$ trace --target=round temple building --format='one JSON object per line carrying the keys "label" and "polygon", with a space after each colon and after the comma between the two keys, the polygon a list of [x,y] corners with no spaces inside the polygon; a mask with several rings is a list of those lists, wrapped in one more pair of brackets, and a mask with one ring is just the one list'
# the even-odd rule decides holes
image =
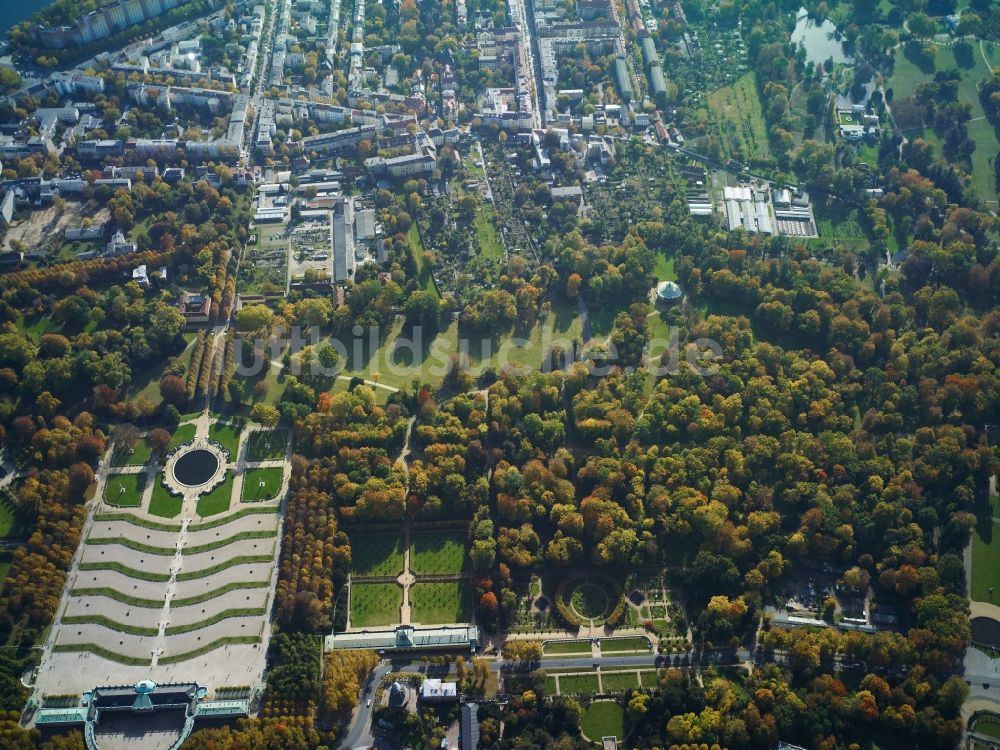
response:
{"label": "round temple building", "polygon": [[674,306],[680,304],[683,299],[684,295],[683,291],[679,285],[672,281],[663,281],[656,287],[655,298],[656,304],[665,307]]}

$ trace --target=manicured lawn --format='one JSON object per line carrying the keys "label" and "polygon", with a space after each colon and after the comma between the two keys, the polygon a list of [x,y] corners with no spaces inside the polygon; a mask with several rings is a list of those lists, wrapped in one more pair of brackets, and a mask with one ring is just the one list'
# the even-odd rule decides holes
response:
{"label": "manicured lawn", "polygon": [[674,266],[676,260],[672,257],[668,257],[662,253],[656,255],[656,264],[653,272],[659,281],[676,281],[677,277]]}
{"label": "manicured lawn", "polygon": [[118,475],[109,477],[104,487],[104,499],[107,504],[119,507],[140,507],[146,480],[146,475],[143,471],[139,473]]}
{"label": "manicured lawn", "polygon": [[603,673],[601,678],[604,692],[618,692],[639,687],[639,681],[636,672],[632,671],[625,671],[627,672]]}
{"label": "manicured lawn", "polygon": [[[279,467],[246,470],[244,475],[241,502],[258,502],[270,500],[276,497],[281,488],[283,476],[283,469]],[[264,486],[260,487],[262,481]]]}
{"label": "manicured lawn", "polygon": [[[458,322],[453,321],[433,338],[424,336],[416,356],[410,348],[396,349],[401,338],[409,341],[409,334],[403,330],[403,321],[395,320],[390,326],[386,337],[374,352],[370,351],[366,341],[362,341],[361,361],[354,360],[354,345],[348,347],[348,360],[344,375],[357,376],[398,388],[409,387],[415,378],[422,381],[436,382],[447,367],[451,356],[459,351]],[[470,371],[473,375],[490,366],[499,372],[504,367],[538,370],[552,343],[565,342],[566,347],[582,336],[582,322],[577,313],[576,304],[560,299],[551,300],[552,312],[529,327],[527,323],[482,342],[478,336],[468,337]],[[514,347],[511,340],[515,337],[524,340]]]}
{"label": "manicured lawn", "polygon": [[985,716],[976,721],[972,729],[979,734],[995,738],[1000,739],[1000,717]]}
{"label": "manicured lawn", "polygon": [[182,424],[174,432],[167,450],[172,450],[182,444],[193,440],[196,433],[196,424]]}
{"label": "manicured lawn", "polygon": [[399,622],[400,613],[399,609],[402,603],[402,589],[395,583],[351,583],[351,626],[358,628],[387,626]]}
{"label": "manicured lawn", "polygon": [[181,497],[171,495],[163,484],[160,476],[158,475],[155,480],[155,484],[152,493],[148,510],[150,514],[166,518],[173,518],[179,515],[182,509],[183,502]]}
{"label": "manicured lawn", "polygon": [[226,422],[218,421],[211,424],[209,428],[209,439],[218,443],[229,452],[231,461],[236,458],[242,426]]}
{"label": "manicured lawn", "polygon": [[229,509],[232,495],[233,476],[233,472],[227,472],[225,480],[218,486],[210,492],[199,497],[197,503],[196,511],[199,516],[205,517],[219,514]]}
{"label": "manicured lawn", "polygon": [[259,430],[250,433],[245,443],[244,454],[244,459],[248,461],[259,461],[279,459],[283,459],[285,455],[285,446],[288,434],[287,430]]}
{"label": "manicured lawn", "polygon": [[563,641],[548,642],[543,645],[543,654],[548,655],[583,654],[589,655],[592,651],[591,643],[587,640],[567,640]]}
{"label": "manicured lawn", "polygon": [[116,446],[112,456],[112,466],[126,466],[145,465],[149,462],[151,455],[151,450],[144,437],[135,442],[131,453],[123,446]]}
{"label": "manicured lawn", "polygon": [[560,675],[559,680],[560,691],[562,694],[571,693],[596,693],[599,689],[598,679],[596,673],[583,673],[579,674]]}
{"label": "manicured lawn", "polygon": [[649,653],[649,640],[642,637],[630,637],[632,638],[610,639],[601,639],[600,643],[602,653]]}
{"label": "manicured lawn", "polygon": [[722,144],[723,152],[727,158],[734,158],[744,162],[765,163],[772,161],[767,132],[758,91],[756,73],[751,70],[732,83],[708,95],[707,100],[707,112],[716,136]]}
{"label": "manicured lawn", "polygon": [[593,741],[598,741],[605,736],[615,736],[620,740],[624,738],[625,728],[624,729],[625,718],[624,709],[617,702],[609,701],[598,701],[591,704],[583,716],[581,722],[581,729],[585,735]]}
{"label": "manicured lawn", "polygon": [[[971,598],[976,601],[1000,603],[1000,523],[980,518],[973,536]],[[989,591],[990,586],[995,588],[992,598]]]}
{"label": "manicured lawn", "polygon": [[456,573],[461,571],[465,557],[465,535],[460,533],[434,532],[419,532],[411,535],[411,555],[410,564],[412,572],[419,574]]}
{"label": "manicured lawn", "polygon": [[449,581],[451,582],[419,583],[410,588],[410,603],[412,607],[412,620],[423,625],[444,624],[467,622],[470,616],[470,595],[464,581]]}
{"label": "manicured lawn", "polygon": [[403,570],[404,557],[402,536],[398,533],[355,534],[351,538],[353,574],[361,576],[399,575]]}

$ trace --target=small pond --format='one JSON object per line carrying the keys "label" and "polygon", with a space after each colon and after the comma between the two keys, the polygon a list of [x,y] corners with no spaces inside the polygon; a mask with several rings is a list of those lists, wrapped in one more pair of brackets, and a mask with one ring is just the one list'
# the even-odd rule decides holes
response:
{"label": "small pond", "polygon": [[852,56],[846,53],[841,42],[836,36],[837,28],[831,21],[825,20],[819,23],[809,17],[805,8],[801,8],[798,15],[796,25],[791,37],[792,43],[797,46],[801,43],[805,48],[807,60],[812,64],[823,63],[831,57],[834,63],[845,64],[853,64],[854,60]]}
{"label": "small pond", "polygon": [[214,452],[204,449],[196,449],[188,452],[178,458],[173,467],[173,473],[176,480],[186,486],[198,486],[205,483],[214,476],[219,466],[219,460]]}

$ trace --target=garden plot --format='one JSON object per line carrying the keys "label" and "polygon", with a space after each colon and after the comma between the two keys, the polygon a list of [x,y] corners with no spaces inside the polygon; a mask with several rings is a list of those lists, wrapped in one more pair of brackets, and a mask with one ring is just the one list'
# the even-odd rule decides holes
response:
{"label": "garden plot", "polygon": [[757,80],[755,72],[748,72],[730,85],[723,87],[708,95],[708,114],[726,157],[735,160],[763,166],[770,164],[773,160],[769,145],[767,130],[757,89]]}
{"label": "garden plot", "polygon": [[418,575],[425,574],[435,574],[458,573],[462,571],[465,558],[465,533],[426,532],[412,533],[410,565],[412,572]]}
{"label": "garden plot", "polygon": [[331,278],[333,265],[332,228],[332,212],[324,219],[306,221],[290,229],[290,234],[291,278],[301,278],[309,271],[327,278]]}
{"label": "garden plot", "polygon": [[156,629],[162,616],[162,604],[160,609],[137,607],[124,607],[113,599],[101,596],[71,596],[63,615],[64,624],[68,620],[86,619],[107,621],[110,628],[117,629],[111,623],[117,623],[123,628],[149,628]]}
{"label": "garden plot", "polygon": [[272,563],[260,562],[258,563],[243,563],[227,567],[214,573],[194,578],[181,578],[177,581],[174,591],[175,599],[186,599],[219,590],[226,585],[245,582],[250,583],[268,582],[273,568]]}
{"label": "garden plot", "polygon": [[[143,659],[148,665],[156,636],[139,636],[114,631],[100,625],[90,624],[73,624],[71,625],[60,625],[56,643],[56,647],[77,646],[93,646],[105,650],[115,656],[127,659]],[[91,683],[90,688],[103,683]]]}
{"label": "garden plot", "polygon": [[240,269],[241,280],[240,285],[241,293],[284,293],[287,280],[289,248],[285,225],[257,227],[257,242],[246,246]]}
{"label": "garden plot", "polygon": [[471,614],[471,596],[465,581],[449,581],[432,583],[418,583],[410,587],[410,601],[412,608],[412,621],[424,625],[448,624],[468,622]]}
{"label": "garden plot", "polygon": [[352,550],[353,571],[355,576],[396,576],[403,571],[404,558],[403,551],[403,539],[401,534],[394,532],[393,533],[356,535],[353,539]]}
{"label": "garden plot", "polygon": [[[70,573],[71,591],[64,597],[37,680],[38,689],[49,694],[81,693],[99,684],[127,684],[146,678],[161,682],[195,680],[212,688],[226,684],[257,684],[264,669],[268,606],[272,596],[280,516],[274,513],[240,513],[203,522],[192,520],[184,533],[176,584],[168,584],[177,555],[181,524],[155,521],[144,516],[116,513],[97,518],[85,531],[80,567]],[[169,610],[163,609],[169,587],[172,592]]]}
{"label": "garden plot", "polygon": [[81,570],[77,576],[74,583],[73,592],[91,591],[96,594],[97,590],[106,590],[101,593],[113,599],[127,597],[148,600],[158,600],[162,604],[166,591],[166,582],[140,580],[114,570]]}
{"label": "garden plot", "polygon": [[194,554],[185,554],[182,559],[182,572],[187,573],[206,570],[216,565],[229,563],[249,557],[256,558],[262,556],[273,556],[276,550],[276,537],[262,539],[242,539],[228,543],[220,548]]}
{"label": "garden plot", "polygon": [[206,601],[187,606],[176,606],[172,604],[170,612],[169,628],[192,625],[217,616],[221,613],[251,610],[265,610],[269,592],[266,588],[229,591],[218,595]]}

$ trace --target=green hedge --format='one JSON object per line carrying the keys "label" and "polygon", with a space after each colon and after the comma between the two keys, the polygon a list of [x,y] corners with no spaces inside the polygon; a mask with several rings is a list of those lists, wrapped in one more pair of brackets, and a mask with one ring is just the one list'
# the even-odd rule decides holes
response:
{"label": "green hedge", "polygon": [[244,540],[274,538],[278,535],[276,530],[251,530],[249,531],[243,531],[226,538],[203,544],[190,546],[184,548],[184,554],[187,555],[216,550],[234,543]]}
{"label": "green hedge", "polygon": [[171,600],[171,607],[182,607],[202,603],[210,600],[230,591],[237,590],[248,589],[267,588],[270,583],[268,579],[261,581],[234,581],[212,590],[193,596]]}
{"label": "green hedge", "polygon": [[[275,558],[271,555],[246,555],[244,556],[238,556],[205,569],[194,571],[183,571],[177,574],[177,581],[183,581],[192,580],[205,577],[237,565],[255,563],[273,563]],[[169,576],[164,579],[168,580]]]}
{"label": "green hedge", "polygon": [[131,657],[118,654],[95,644],[85,644],[57,644],[53,646],[53,652],[62,653],[88,652],[111,661],[132,666],[149,666],[152,659]]}
{"label": "green hedge", "polygon": [[108,587],[92,587],[86,588],[73,589],[71,593],[74,596],[103,596],[131,606],[149,608],[162,608],[164,604],[163,600],[146,599],[125,594],[116,589]]}
{"label": "green hedge", "polygon": [[610,581],[612,587],[614,596],[616,597],[617,602],[612,611],[605,620],[606,625],[613,628],[621,624],[625,614],[627,605],[624,595],[624,591],[618,581]]}
{"label": "green hedge", "polygon": [[255,617],[265,615],[268,610],[264,607],[256,608],[240,608],[223,610],[204,620],[182,625],[168,627],[164,630],[166,635],[174,635],[186,633],[201,629],[217,623],[227,619],[242,617]]}
{"label": "green hedge", "polygon": [[158,660],[158,664],[165,665],[174,664],[200,656],[227,645],[255,644],[260,642],[260,636],[228,636],[216,640],[199,648],[189,652],[162,657]]}
{"label": "green hedge", "polygon": [[161,547],[136,541],[126,537],[118,536],[116,537],[90,537],[85,541],[89,545],[119,545],[138,552],[162,556],[173,556],[176,552],[176,548]]}
{"label": "green hedge", "polygon": [[98,625],[120,632],[141,636],[156,636],[159,631],[155,628],[150,628],[125,624],[110,619],[102,615],[80,615],[78,616],[65,616],[61,619],[63,624],[72,625],[85,625],[89,624]]}
{"label": "green hedge", "polygon": [[568,628],[577,629],[581,626],[582,622],[578,615],[569,607],[565,604],[565,593],[568,585],[572,579],[568,578],[564,578],[557,584],[554,595],[554,601],[555,613],[558,619],[562,621]]}
{"label": "green hedge", "polygon": [[164,582],[169,581],[169,574],[152,573],[131,568],[120,563],[112,561],[103,562],[81,563],[80,570],[87,570],[91,571],[102,570],[109,570],[114,571],[135,579],[153,582]]}
{"label": "green hedge", "polygon": [[[175,532],[181,531],[181,525],[159,522],[137,516],[131,513],[117,512],[95,514],[94,521],[122,521],[151,530]],[[224,517],[202,522],[189,524],[188,531],[197,531],[213,529],[245,516],[259,514],[274,514],[279,512],[279,508],[272,506],[251,506]]]}

